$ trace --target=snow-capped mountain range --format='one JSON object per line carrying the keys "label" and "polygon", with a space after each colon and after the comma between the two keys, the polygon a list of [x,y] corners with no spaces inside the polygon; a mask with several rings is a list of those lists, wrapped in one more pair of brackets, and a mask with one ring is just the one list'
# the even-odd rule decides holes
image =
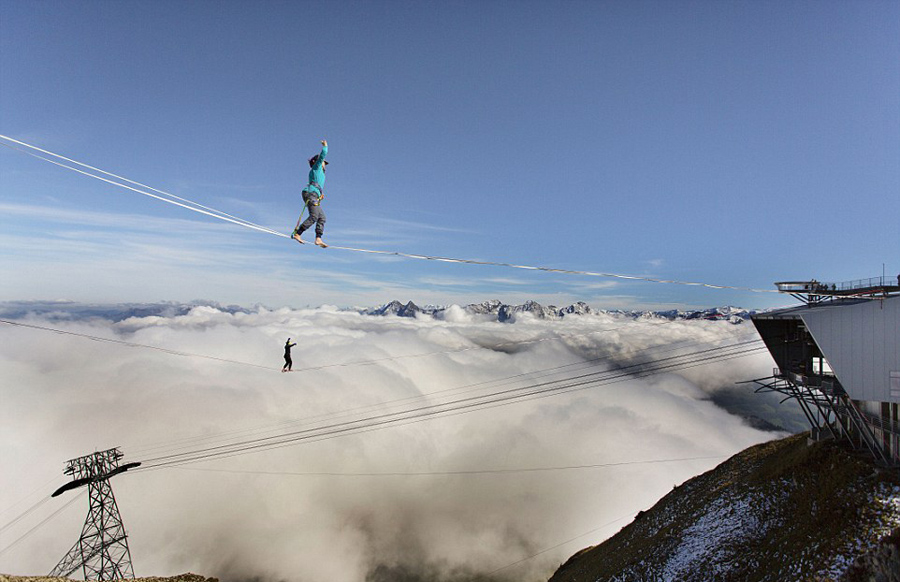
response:
{"label": "snow-capped mountain range", "polygon": [[[677,310],[654,311],[595,310],[583,302],[577,302],[566,307],[544,306],[532,300],[520,305],[509,305],[495,299],[476,304],[470,304],[462,308],[469,313],[479,315],[496,316],[497,321],[513,323],[520,314],[526,314],[541,319],[548,319],[604,313],[634,318],[657,318],[691,320],[695,319],[716,320],[725,320],[738,325],[757,312],[729,306],[687,311]],[[379,307],[363,309],[359,312],[369,315],[383,316],[390,315],[402,317],[430,316],[440,318],[448,308],[444,306],[428,306],[420,307],[411,301],[404,304],[395,300]]]}
{"label": "snow-capped mountain range", "polygon": [[[210,307],[226,313],[249,313],[260,307],[247,308],[235,305],[223,305],[213,301],[199,300],[187,303],[168,302],[139,304],[93,304],[59,301],[25,301],[0,303],[0,317],[11,319],[20,319],[30,315],[48,316],[55,320],[71,320],[97,318],[119,321],[132,317],[164,316],[169,317],[188,314],[195,307]],[[496,299],[460,307],[467,313],[495,319],[500,322],[513,323],[520,317],[524,315],[542,319],[557,319],[566,317],[599,314],[608,314],[636,319],[645,318],[663,318],[671,320],[725,320],[738,325],[757,312],[729,306],[695,310],[638,311],[628,310],[595,310],[582,301],[564,307],[544,306],[532,300],[518,305],[506,304]],[[378,307],[350,308],[365,315],[378,316],[418,317],[430,316],[441,320],[452,306],[419,306],[410,300],[404,304],[395,300]]]}

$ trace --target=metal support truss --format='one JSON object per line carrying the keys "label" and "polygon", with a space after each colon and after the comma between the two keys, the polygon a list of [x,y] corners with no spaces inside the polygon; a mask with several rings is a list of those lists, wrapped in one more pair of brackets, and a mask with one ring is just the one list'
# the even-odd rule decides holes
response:
{"label": "metal support truss", "polygon": [[817,385],[794,382],[789,374],[777,373],[770,377],[748,381],[758,385],[754,392],[777,392],[787,396],[782,402],[791,399],[796,399],[810,424],[811,433],[817,441],[826,435],[838,439],[846,439],[856,448],[861,449],[865,448],[880,463],[887,466],[895,464],[891,459],[882,442],[876,438],[864,416],[837,382],[827,382]]}
{"label": "metal support truss", "polygon": [[65,473],[73,475],[74,481],[69,485],[88,485],[90,505],[80,538],[51,572],[49,577],[67,577],[77,570],[82,569],[85,580],[100,581],[130,579],[134,577],[127,537],[109,479],[128,467],[118,467],[118,461],[123,455],[117,448],[70,460]]}

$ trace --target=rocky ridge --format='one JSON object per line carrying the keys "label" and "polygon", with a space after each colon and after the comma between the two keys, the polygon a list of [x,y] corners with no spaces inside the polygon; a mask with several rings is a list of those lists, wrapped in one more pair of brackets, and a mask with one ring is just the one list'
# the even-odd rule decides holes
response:
{"label": "rocky ridge", "polygon": [[549,582],[636,582],[649,580],[708,581],[859,581],[900,582],[900,478],[896,470],[882,469],[836,442],[807,443],[806,433],[748,448],[714,469],[683,483],[607,541],[577,553],[558,569]]}
{"label": "rocky ridge", "polygon": [[[31,316],[41,316],[52,321],[89,320],[94,318],[118,322],[131,318],[157,317],[173,317],[187,315],[195,308],[204,307],[231,314],[248,313],[265,308],[259,305],[248,308],[236,305],[225,305],[212,301],[199,300],[186,303],[168,302],[140,304],[94,304],[63,301],[32,301],[0,302],[0,317],[11,319],[21,319]],[[723,320],[738,324],[749,318],[755,311],[728,306],[696,310],[674,310],[652,311],[624,310],[594,310],[586,303],[580,301],[565,307],[545,306],[530,300],[522,304],[507,304],[497,300],[489,300],[461,307],[466,313],[493,318],[500,322],[514,323],[518,317],[525,315],[540,319],[554,319],[595,314],[607,314],[635,319],[650,318],[662,318],[672,320]],[[348,309],[365,315],[406,317],[429,316],[440,319],[454,306],[419,306],[411,301],[404,303],[394,300],[377,307],[365,307]]]}
{"label": "rocky ridge", "polygon": [[[514,323],[518,317],[525,314],[540,319],[552,319],[601,313],[621,316],[635,319],[656,317],[672,320],[724,320],[738,325],[757,312],[729,306],[697,310],[634,311],[618,310],[595,310],[582,301],[561,308],[553,305],[545,306],[531,300],[519,305],[505,304],[498,300],[490,300],[480,303],[467,305],[463,309],[470,314],[496,317],[497,321]],[[359,310],[365,315],[406,317],[427,316],[441,318],[449,308],[444,306],[429,306],[421,307],[410,301],[404,304],[396,299],[379,307]]]}

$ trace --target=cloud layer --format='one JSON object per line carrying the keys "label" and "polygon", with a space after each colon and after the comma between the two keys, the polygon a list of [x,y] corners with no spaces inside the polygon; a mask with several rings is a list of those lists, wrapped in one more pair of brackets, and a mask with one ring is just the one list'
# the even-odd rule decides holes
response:
{"label": "cloud layer", "polygon": [[[486,580],[544,580],[570,553],[608,537],[678,483],[719,463],[719,458],[632,464],[641,461],[725,456],[777,435],[754,430],[712,403],[710,394],[771,369],[767,355],[755,356],[642,378],[629,378],[568,393],[328,439],[178,467],[141,470],[115,478],[114,489],[128,532],[137,575],[162,575],[193,571],[230,581],[255,579],[327,580],[354,582],[390,580],[460,580],[497,571]],[[182,316],[132,318],[117,323],[101,318],[61,323],[34,317],[26,321],[81,333],[265,366],[272,370],[19,328],[1,327],[0,392],[1,525],[66,481],[61,472],[67,459],[120,445],[129,461],[146,461],[164,454],[221,445],[507,389],[731,343],[752,337],[750,327],[703,321],[632,320],[603,314],[542,321],[526,317],[508,325],[452,309],[443,320],[370,316],[329,308],[232,313],[201,306]],[[76,540],[88,505],[83,498],[0,557],[0,571],[27,574],[48,572]],[[67,501],[65,496],[42,505],[33,515],[1,534],[0,549]],[[293,374],[280,374],[282,344],[290,336],[296,343]],[[602,463],[616,466],[560,469]]]}

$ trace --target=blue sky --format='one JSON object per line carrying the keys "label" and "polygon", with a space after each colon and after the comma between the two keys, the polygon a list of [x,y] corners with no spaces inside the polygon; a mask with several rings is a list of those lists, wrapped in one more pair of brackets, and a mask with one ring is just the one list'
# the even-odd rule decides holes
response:
{"label": "blue sky", "polygon": [[[900,271],[900,2],[894,2],[66,2],[0,1],[0,133],[288,233],[301,208],[308,159],[323,137],[330,142],[326,240],[337,245],[762,288],[784,279],[847,280]],[[314,248],[218,222],[0,147],[0,300],[140,301],[210,299],[227,303],[372,305],[395,299],[432,303],[530,299],[561,305],[580,300],[605,308],[736,305],[759,309],[791,302],[782,296],[397,259]]]}

